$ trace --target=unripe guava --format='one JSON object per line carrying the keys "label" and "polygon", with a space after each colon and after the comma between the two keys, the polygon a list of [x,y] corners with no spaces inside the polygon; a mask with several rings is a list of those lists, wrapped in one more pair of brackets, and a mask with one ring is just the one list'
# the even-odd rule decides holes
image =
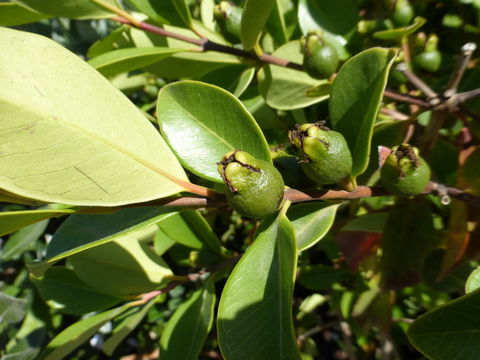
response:
{"label": "unripe guava", "polygon": [[352,168],[352,159],[350,151],[343,135],[324,126],[322,121],[317,123],[308,123],[298,126],[289,132],[289,137],[290,141],[299,151],[302,156],[301,165],[302,169],[307,176],[316,183],[322,185],[333,184],[338,182],[348,176]]}
{"label": "unripe guava", "polygon": [[306,36],[301,39],[301,47],[304,55],[303,64],[305,70],[312,78],[322,79],[329,78],[337,70],[339,63],[339,57],[337,52],[334,47],[324,40],[322,31],[310,31]]}
{"label": "unripe guava", "polygon": [[236,150],[228,153],[223,157],[222,161],[218,163],[218,170],[224,182],[227,186],[226,198],[231,207],[239,213],[244,216],[255,218],[263,218],[277,211],[283,198],[284,192],[284,183],[281,175],[277,169],[271,164],[265,161],[257,159],[245,151]]}

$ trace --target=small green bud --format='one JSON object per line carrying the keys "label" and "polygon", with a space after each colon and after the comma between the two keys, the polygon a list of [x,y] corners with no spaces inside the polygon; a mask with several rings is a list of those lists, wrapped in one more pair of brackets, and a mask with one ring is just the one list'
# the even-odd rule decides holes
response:
{"label": "small green bud", "polygon": [[414,12],[413,8],[409,2],[408,0],[397,0],[395,6],[395,8],[393,14],[393,19],[396,25],[400,27],[406,26],[410,23],[414,16]]}
{"label": "small green bud", "polygon": [[226,198],[231,207],[239,213],[244,216],[255,218],[263,218],[277,211],[283,198],[284,192],[284,183],[281,175],[273,165],[265,161],[257,159],[248,153],[243,151],[236,150],[228,153],[223,157],[222,161],[218,163],[218,171],[227,187]]}
{"label": "small green bud", "polygon": [[226,40],[232,43],[240,43],[240,33],[242,12],[242,8],[236,6],[227,1],[221,1],[214,9],[214,17],[220,28],[222,34]]}
{"label": "small green bud", "polygon": [[403,144],[392,148],[383,165],[380,172],[381,177],[381,181],[388,190],[397,195],[411,196],[419,194],[424,190],[430,180],[430,168],[423,158],[418,155],[418,149],[407,144]]}
{"label": "small green bud", "polygon": [[437,50],[438,41],[438,37],[435,35],[431,35],[428,39],[425,46],[425,51],[419,54],[414,57],[414,63],[418,66],[424,70],[431,72],[435,72],[439,69],[441,65],[442,57],[441,53]]}
{"label": "small green bud", "polygon": [[352,159],[350,151],[343,135],[324,126],[324,122],[318,122],[314,124],[309,123],[298,126],[293,130],[289,131],[289,137],[291,144],[295,146],[300,152],[303,157],[301,164],[302,169],[309,178],[318,184],[322,185],[333,184],[338,182],[345,178],[351,172],[352,164]]}
{"label": "small green bud", "polygon": [[337,70],[339,63],[339,57],[337,52],[334,47],[324,40],[322,31],[309,31],[307,35],[300,40],[302,51],[304,55],[303,64],[305,70],[312,78],[322,79],[329,78]]}

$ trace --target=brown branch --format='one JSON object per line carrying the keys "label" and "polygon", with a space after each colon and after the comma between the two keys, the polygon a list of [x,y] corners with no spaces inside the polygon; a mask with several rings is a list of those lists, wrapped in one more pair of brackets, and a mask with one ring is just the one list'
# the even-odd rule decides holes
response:
{"label": "brown branch", "polygon": [[430,108],[431,106],[429,102],[419,97],[417,97],[410,95],[402,94],[392,90],[388,89],[387,88],[384,92],[384,96],[394,100],[416,105],[427,108]]}
{"label": "brown branch", "polygon": [[136,21],[135,23],[124,17],[115,17],[113,20],[148,32],[163,36],[177,39],[201,47],[203,51],[214,51],[234,55],[240,57],[257,61],[262,63],[275,65],[289,68],[300,71],[303,71],[303,65],[267,54],[257,55],[253,52],[248,51],[217,43],[205,38],[199,39],[186,36],[171,32],[157,26],[140,21]]}

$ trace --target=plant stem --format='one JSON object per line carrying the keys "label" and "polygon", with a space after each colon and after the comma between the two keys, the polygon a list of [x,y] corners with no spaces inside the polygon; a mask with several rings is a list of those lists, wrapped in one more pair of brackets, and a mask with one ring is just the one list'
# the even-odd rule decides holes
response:
{"label": "plant stem", "polygon": [[461,54],[459,59],[452,73],[451,77],[447,86],[447,90],[443,93],[445,97],[450,97],[456,94],[458,86],[464,74],[470,59],[477,46],[475,43],[467,43],[462,46],[461,50]]}

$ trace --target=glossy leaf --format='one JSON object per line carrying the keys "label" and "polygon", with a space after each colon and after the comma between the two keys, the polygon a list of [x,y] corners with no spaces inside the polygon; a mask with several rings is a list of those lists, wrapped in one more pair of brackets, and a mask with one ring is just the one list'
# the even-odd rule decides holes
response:
{"label": "glossy leaf", "polygon": [[131,235],[156,223],[170,212],[176,211],[176,208],[147,207],[142,208],[135,208],[125,209],[112,214],[90,215],[75,215],[68,218],[58,229],[55,233],[47,248],[46,261],[53,262],[74,254],[111,241],[118,237]]}
{"label": "glossy leaf", "polygon": [[296,347],[292,318],[292,300],[293,282],[296,265],[296,245],[293,228],[284,215],[280,215],[277,219],[267,219],[262,228],[258,230],[258,234],[253,244],[243,256],[229,277],[223,291],[219,306],[217,324],[219,344],[223,355],[226,360],[247,359],[255,360],[274,359],[300,360],[300,356]]}
{"label": "glossy leaf", "polygon": [[3,85],[0,89],[0,101],[3,110],[0,114],[0,129],[2,136],[0,167],[0,188],[16,195],[48,202],[81,205],[95,205],[110,206],[145,201],[174,194],[184,189],[164,176],[173,176],[187,181],[186,175],[178,162],[154,127],[126,97],[80,58],[51,40],[34,34],[4,28],[0,30],[0,44],[11,44],[0,51],[0,81]]}
{"label": "glossy leaf", "polygon": [[52,209],[30,210],[16,211],[0,212],[0,236],[13,232],[31,224],[44,220],[55,217],[65,216],[66,215],[73,214],[78,210],[72,209],[65,208],[67,209]]}
{"label": "glossy leaf", "polygon": [[166,217],[158,223],[158,226],[169,238],[182,245],[196,249],[200,249],[207,247],[218,254],[221,254],[221,246],[220,241],[207,222],[198,211],[190,210],[186,210]]}
{"label": "glossy leaf", "polygon": [[343,134],[349,146],[353,159],[352,176],[356,176],[364,172],[368,166],[373,128],[378,114],[389,72],[396,54],[393,50],[378,48],[373,48],[364,51],[349,59],[341,68],[333,82],[329,105],[329,112],[333,129]]}
{"label": "glossy leaf", "polygon": [[288,40],[288,36],[284,17],[284,13],[283,4],[282,0],[276,0],[270,16],[266,25],[268,31],[272,36],[274,38],[275,42],[278,46],[285,44]]}
{"label": "glossy leaf", "polygon": [[[62,17],[83,19],[111,17],[112,13],[100,7],[91,1],[89,0],[64,0],[60,1],[56,0],[12,0],[13,2],[44,14],[56,17]],[[116,6],[116,0],[103,0],[111,5]]]}
{"label": "glossy leaf", "polygon": [[129,307],[125,305],[114,309],[85,318],[75,323],[59,333],[47,346],[40,355],[38,359],[45,360],[60,360],[64,358],[78,347],[93,336],[104,324],[120,314]]}
{"label": "glossy leaf", "polygon": [[128,31],[128,25],[122,25],[113,30],[106,36],[98,40],[92,44],[89,48],[87,52],[87,57],[92,58],[96,57],[100,55],[116,49],[120,49],[124,47],[129,47],[133,44],[129,44],[129,41],[126,39]]}
{"label": "glossy leaf", "polygon": [[186,50],[154,47],[148,48],[131,48],[114,50],[100,55],[92,59],[88,63],[105,76],[112,76],[120,73],[132,71],[157,62],[174,54]]}
{"label": "glossy leaf", "polygon": [[25,251],[31,250],[35,248],[35,243],[40,237],[44,232],[48,224],[48,219],[31,225],[26,226],[10,236],[7,241],[3,247],[1,257],[3,261],[6,261],[20,257]]}
{"label": "glossy leaf", "polygon": [[126,317],[113,329],[111,336],[103,343],[102,347],[102,351],[109,356],[113,356],[112,355],[118,345],[134,330],[147,314],[147,313],[156,302],[155,300],[151,300],[146,304],[142,307],[137,307],[126,313],[121,315]]}
{"label": "glossy leaf", "polygon": [[375,32],[373,35],[374,38],[385,40],[393,40],[400,39],[403,37],[410,35],[414,33],[421,27],[426,23],[426,19],[421,17],[416,17],[411,25],[404,27],[395,29],[379,31]]}
{"label": "glossy leaf", "polygon": [[345,47],[349,39],[354,32],[359,18],[358,13],[359,11],[354,1],[350,0],[338,0],[334,1],[326,0],[300,0],[298,8],[298,22],[304,34],[312,30],[323,30],[325,38],[337,51],[341,59],[344,60],[348,58],[349,54]]}
{"label": "glossy leaf", "polygon": [[310,202],[291,206],[288,211],[287,215],[291,222],[295,231],[295,235],[297,242],[298,249],[301,251],[309,248],[313,246],[325,236],[333,224],[339,204],[331,204],[324,202]]}
{"label": "glossy leaf", "polygon": [[213,283],[208,282],[206,287],[195,291],[191,297],[177,308],[175,312],[169,320],[162,334],[160,341],[160,351],[162,360],[175,360],[179,359],[186,360],[194,360],[198,359],[203,346],[212,325],[214,317],[214,311],[216,298]]}
{"label": "glossy leaf", "polygon": [[380,266],[384,288],[389,289],[396,289],[415,284],[419,281],[422,267],[424,259],[434,242],[435,236],[432,213],[427,199],[420,198],[404,199],[399,198],[390,213],[384,231],[382,241],[382,256]]}
{"label": "glossy leaf", "polygon": [[6,2],[2,2],[0,5],[0,26],[15,26],[29,23],[38,21],[45,18],[48,18],[49,16],[27,8],[14,3]]}
{"label": "glossy leaf", "polygon": [[200,78],[200,81],[209,83],[223,88],[231,93],[238,98],[240,97],[250,84],[254,77],[255,73],[255,68],[246,68],[243,66],[228,66],[216,69],[206,74]]}
{"label": "glossy leaf", "polygon": [[[323,94],[317,97],[308,96],[307,93],[311,88],[327,83],[327,80],[317,80],[312,78],[304,72],[283,67],[271,65],[266,65],[258,72],[259,88],[261,93],[268,105],[276,109],[283,110],[292,110],[306,107],[324,100],[328,98],[328,94]],[[300,41],[292,41],[282,46],[272,53],[273,55],[297,63],[301,63],[303,58],[300,49]]]}
{"label": "glossy leaf", "polygon": [[142,246],[134,235],[128,235],[114,240],[107,243],[81,252],[69,257],[70,262],[76,275],[86,284],[100,292],[118,296],[131,296],[154,290],[166,284],[172,272],[163,259],[155,254],[148,246]]}
{"label": "glossy leaf", "polygon": [[240,101],[226,91],[218,87],[204,83],[192,81],[182,81],[164,86],[160,91],[157,106],[157,115],[163,134],[173,150],[184,166],[188,170],[201,177],[216,182],[222,182],[217,170],[217,164],[227,152],[237,149],[247,151],[257,158],[271,162],[268,145],[259,127]]}
{"label": "glossy leaf", "polygon": [[89,287],[78,278],[72,270],[65,267],[54,267],[49,269],[43,277],[39,278],[31,275],[31,280],[36,286],[43,300],[53,308],[63,313],[79,315],[95,311],[102,311],[118,303],[121,299],[106,294],[102,294]]}
{"label": "glossy leaf", "polygon": [[478,305],[480,298],[480,289],[461,297],[445,305],[431,311],[417,318],[409,328],[407,334],[409,339],[413,345],[429,359],[440,360],[450,360],[454,359],[469,360],[477,360],[480,356],[480,350],[477,345],[480,341],[480,311]]}
{"label": "glossy leaf", "polygon": [[187,2],[186,0],[168,0],[172,2],[180,17],[186,26],[186,27],[191,28],[192,26],[192,19]]}
{"label": "glossy leaf", "polygon": [[264,27],[275,4],[275,0],[264,0],[260,1],[254,0],[246,0],[245,5],[244,3],[241,24],[241,30],[240,35],[243,46],[246,50],[251,50],[255,45]]}

